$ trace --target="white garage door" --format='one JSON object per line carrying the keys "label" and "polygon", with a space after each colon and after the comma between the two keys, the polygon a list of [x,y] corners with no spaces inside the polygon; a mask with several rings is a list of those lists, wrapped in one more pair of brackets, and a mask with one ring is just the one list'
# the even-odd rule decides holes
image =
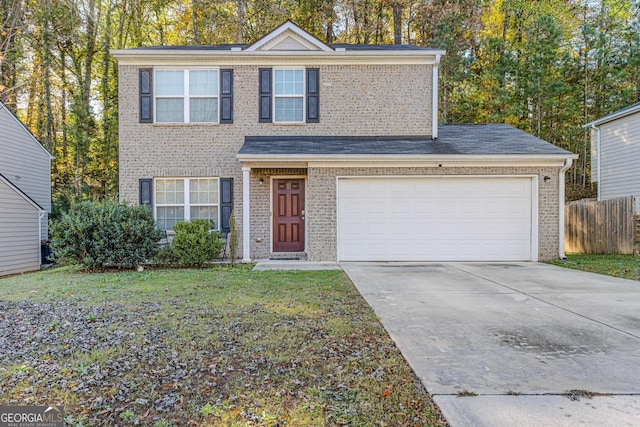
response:
{"label": "white garage door", "polygon": [[537,204],[534,180],[530,177],[403,177],[349,178],[338,178],[337,200],[338,256],[339,261],[521,261],[537,260],[537,219],[532,213]]}

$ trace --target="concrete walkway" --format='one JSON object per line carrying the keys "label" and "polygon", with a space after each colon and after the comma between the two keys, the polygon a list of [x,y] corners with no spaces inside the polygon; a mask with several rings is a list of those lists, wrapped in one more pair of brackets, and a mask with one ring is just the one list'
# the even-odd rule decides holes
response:
{"label": "concrete walkway", "polygon": [[[382,264],[346,263],[342,267],[374,310],[404,355],[453,426],[619,426],[640,424],[640,282],[624,280],[536,263],[482,263]],[[463,394],[475,394],[468,397],[458,397]]]}
{"label": "concrete walkway", "polygon": [[336,262],[309,262],[301,260],[258,260],[253,270],[278,270],[301,271],[335,270],[341,270],[341,268]]}

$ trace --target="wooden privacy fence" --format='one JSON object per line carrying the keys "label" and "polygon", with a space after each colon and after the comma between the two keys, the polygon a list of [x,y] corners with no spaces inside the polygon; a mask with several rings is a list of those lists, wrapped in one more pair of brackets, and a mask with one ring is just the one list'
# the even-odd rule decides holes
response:
{"label": "wooden privacy fence", "polygon": [[600,254],[630,254],[637,253],[640,249],[640,213],[636,207],[636,201],[634,197],[626,197],[600,201],[583,201],[573,202],[565,206],[565,252]]}

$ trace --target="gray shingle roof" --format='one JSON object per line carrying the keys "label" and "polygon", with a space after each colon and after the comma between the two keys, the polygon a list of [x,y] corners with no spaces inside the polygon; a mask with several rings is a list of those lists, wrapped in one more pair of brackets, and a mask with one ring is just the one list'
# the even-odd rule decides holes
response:
{"label": "gray shingle roof", "polygon": [[345,136],[247,136],[238,154],[246,155],[415,155],[571,155],[572,153],[508,125],[502,124],[490,125],[440,125],[439,130],[439,139],[434,140],[429,136],[358,137]]}
{"label": "gray shingle roof", "polygon": [[[244,49],[250,45],[246,44],[220,44],[218,45],[161,45],[141,47],[129,49],[130,50],[156,50],[161,51],[174,50],[191,51],[198,50],[221,51],[229,51],[233,48],[239,48]],[[332,44],[328,46],[335,48],[343,48],[347,51],[406,51],[424,51],[439,50],[437,49],[408,45],[384,45],[362,44]]]}
{"label": "gray shingle roof", "polygon": [[378,45],[372,44],[330,44],[331,47],[336,48],[343,48],[348,51],[378,50],[384,50],[388,51],[395,50],[401,50],[424,51],[437,50],[439,49],[402,44],[398,45],[382,44]]}
{"label": "gray shingle roof", "polygon": [[171,50],[181,50],[185,51],[194,50],[210,50],[223,51],[225,50],[230,51],[232,48],[237,47],[244,49],[249,45],[246,44],[222,44],[218,45],[167,45],[145,46],[133,48],[127,50],[156,50],[160,51]]}

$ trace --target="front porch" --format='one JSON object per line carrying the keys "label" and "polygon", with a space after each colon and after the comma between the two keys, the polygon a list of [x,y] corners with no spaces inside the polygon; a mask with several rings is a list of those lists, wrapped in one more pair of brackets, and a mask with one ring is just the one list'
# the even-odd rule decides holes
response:
{"label": "front porch", "polygon": [[249,224],[243,228],[243,246],[242,261],[247,262],[257,259],[280,260],[307,260],[306,200],[307,168],[269,168],[244,166],[243,171],[243,224]]}

